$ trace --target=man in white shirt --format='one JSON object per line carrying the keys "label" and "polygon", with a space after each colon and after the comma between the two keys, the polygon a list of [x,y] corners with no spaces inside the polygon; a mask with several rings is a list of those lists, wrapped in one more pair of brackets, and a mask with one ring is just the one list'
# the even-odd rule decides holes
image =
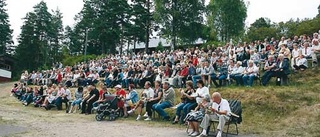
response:
{"label": "man in white shirt", "polygon": [[197,137],[200,137],[207,136],[207,130],[210,125],[210,122],[214,120],[218,120],[219,122],[217,128],[218,134],[217,132],[217,137],[221,137],[223,128],[226,122],[230,119],[229,114],[230,116],[231,110],[229,104],[229,102],[225,99],[222,98],[220,93],[216,92],[215,91],[212,95],[212,102],[213,102],[211,107],[207,108],[207,112],[204,117],[200,125],[203,129],[202,133]]}
{"label": "man in white shirt", "polygon": [[314,40],[312,44],[311,53],[312,60],[313,62],[312,61],[313,66],[318,63],[317,57],[320,53],[320,45],[318,40]]}

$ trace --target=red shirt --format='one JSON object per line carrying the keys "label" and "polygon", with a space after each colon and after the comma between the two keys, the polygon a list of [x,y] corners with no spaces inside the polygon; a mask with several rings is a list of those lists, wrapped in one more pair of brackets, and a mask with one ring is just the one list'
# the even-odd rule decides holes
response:
{"label": "red shirt", "polygon": [[180,76],[187,76],[188,74],[188,68],[186,66],[184,69],[180,71]]}
{"label": "red shirt", "polygon": [[58,73],[57,82],[60,83],[62,79],[62,74],[60,73]]}
{"label": "red shirt", "polygon": [[122,89],[116,92],[117,97],[118,96],[122,96],[121,95],[124,97],[126,97],[126,93],[125,90]]}
{"label": "red shirt", "polygon": [[103,90],[100,90],[99,93],[99,94],[100,99],[103,95]]}
{"label": "red shirt", "polygon": [[194,66],[197,66],[198,64],[198,59],[195,57],[194,57],[192,62]]}

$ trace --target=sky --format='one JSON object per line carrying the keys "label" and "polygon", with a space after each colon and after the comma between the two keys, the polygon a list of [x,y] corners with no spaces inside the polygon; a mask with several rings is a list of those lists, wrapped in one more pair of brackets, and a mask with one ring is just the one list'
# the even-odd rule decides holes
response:
{"label": "sky", "polygon": [[[315,17],[318,13],[317,7],[319,6],[320,0],[308,0],[304,1],[300,0],[243,0],[247,3],[249,3],[247,14],[246,25],[248,26],[254,22],[257,18],[264,17],[270,18],[272,22],[276,22],[287,21],[291,19],[291,18],[295,19],[300,18],[311,18]],[[27,13],[33,11],[33,7],[42,0],[7,0],[7,5],[6,9],[8,10],[10,24],[12,29],[14,30],[13,35],[13,39],[16,43],[16,40],[22,29],[20,29],[23,24],[23,19]],[[73,27],[74,23],[74,18],[76,14],[80,12],[83,6],[83,0],[44,0],[47,4],[48,8],[51,10],[56,10],[57,8],[62,12],[63,16],[63,21],[64,27],[68,25]],[[208,4],[209,0],[206,0]]]}

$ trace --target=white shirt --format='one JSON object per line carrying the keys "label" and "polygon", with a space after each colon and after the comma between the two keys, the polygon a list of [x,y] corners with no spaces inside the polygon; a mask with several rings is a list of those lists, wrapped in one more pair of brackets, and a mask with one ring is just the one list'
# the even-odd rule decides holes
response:
{"label": "white shirt", "polygon": [[296,61],[297,66],[303,65],[307,67],[308,67],[308,63],[306,58],[297,58]]}
{"label": "white shirt", "polygon": [[206,87],[201,87],[203,88],[199,88],[196,90],[196,94],[200,96],[201,97],[196,97],[196,99],[197,103],[201,103],[203,99],[203,97],[208,96],[210,97],[209,89]]}
{"label": "white shirt", "polygon": [[229,115],[231,112],[230,105],[229,107],[229,102],[225,99],[221,99],[221,100],[220,104],[218,104],[215,102],[212,103],[212,108],[220,112],[221,111],[227,111],[227,115]]}
{"label": "white shirt", "polygon": [[301,50],[299,49],[293,49],[292,52],[292,56],[293,58],[298,57]]}
{"label": "white shirt", "polygon": [[147,95],[145,97],[149,99],[150,98],[154,97],[154,90],[151,88],[147,88],[149,89],[145,89],[143,92],[143,94]]}

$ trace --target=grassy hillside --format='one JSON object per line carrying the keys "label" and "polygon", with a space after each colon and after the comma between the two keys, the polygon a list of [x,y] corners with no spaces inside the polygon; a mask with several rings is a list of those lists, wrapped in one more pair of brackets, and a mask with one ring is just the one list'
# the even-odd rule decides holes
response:
{"label": "grassy hillside", "polygon": [[[308,70],[290,75],[290,82],[289,86],[275,86],[275,78],[271,79],[270,86],[265,87],[256,85],[251,88],[231,86],[217,89],[213,88],[209,89],[211,94],[215,91],[221,92],[223,98],[230,99],[237,99],[242,102],[243,112],[243,121],[239,128],[242,135],[273,136],[309,136],[307,137],[316,136],[320,136],[320,90],[319,92],[320,84],[319,68],[315,70]],[[14,99],[9,97],[9,90],[6,95],[2,94],[0,99],[6,102],[4,105],[31,110],[29,114],[38,113],[46,113],[43,109],[31,108],[23,108],[21,104]],[[146,122],[142,121],[141,123],[147,124],[151,126],[174,127],[181,128],[181,129],[185,127],[178,125],[173,125],[169,122],[161,122],[157,120],[156,121]],[[118,120],[121,122],[127,122],[129,123],[134,122],[135,116],[128,119]],[[179,92],[176,92],[176,103],[179,103]],[[64,111],[61,112],[51,111],[47,114],[53,114],[64,113]],[[166,110],[172,116],[174,116],[174,111],[170,109]],[[10,89],[13,83],[9,83],[4,89]],[[87,118],[93,120],[93,116],[88,116]],[[78,118],[84,118],[82,115]]]}

